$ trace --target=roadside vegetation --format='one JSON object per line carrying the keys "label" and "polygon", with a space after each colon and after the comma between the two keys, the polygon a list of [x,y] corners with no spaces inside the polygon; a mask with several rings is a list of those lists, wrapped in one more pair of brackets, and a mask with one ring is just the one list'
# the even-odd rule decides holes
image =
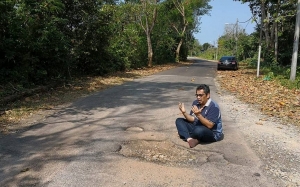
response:
{"label": "roadside vegetation", "polygon": [[[235,23],[229,23],[224,26],[224,31],[223,35],[218,37],[213,43],[196,44],[202,49],[198,56],[206,59],[217,60],[222,56],[236,56],[239,61],[244,63],[251,68],[257,68],[259,58],[260,60],[260,74],[264,74],[266,80],[275,79],[288,88],[296,88],[296,83],[300,81],[300,67],[297,68],[297,59],[292,59],[292,55],[295,54],[293,45],[296,41],[296,33],[295,28],[297,8],[297,0],[285,1],[268,1],[246,0],[240,0],[240,2],[247,2],[252,13],[253,17],[248,20],[239,20],[244,23],[251,22],[256,22],[256,32],[248,34],[238,21]],[[259,46],[261,46],[260,58],[259,57]],[[299,60],[299,52],[298,54],[298,62]]]}
{"label": "roadside vegetation", "polygon": [[208,4],[209,0],[189,0],[189,2],[168,0],[160,2],[155,0],[134,1],[100,0],[78,1],[44,0],[39,1],[29,0],[7,0],[0,2],[0,116],[3,119],[0,126],[8,126],[9,122],[17,120],[39,108],[50,108],[69,99],[74,99],[73,94],[78,95],[86,94],[92,91],[119,83],[128,78],[133,78],[148,71],[152,73],[157,70],[152,67],[176,66],[180,65],[179,61],[186,61],[189,47],[195,40],[192,34],[199,30],[200,22],[200,17],[207,14],[211,8]]}
{"label": "roadside vegetation", "polygon": [[192,34],[199,30],[200,22],[200,17],[207,14],[211,8],[208,4],[209,0],[189,0],[189,4],[182,1],[169,0],[161,2],[151,0],[143,1],[94,0],[86,1],[72,1],[50,0],[35,1],[31,0],[7,0],[0,2],[0,72],[1,98],[12,93],[2,91],[8,86],[15,88],[15,91],[24,90],[38,86],[64,84],[71,80],[84,76],[103,76],[111,73],[169,63],[175,63],[187,58],[188,50],[195,40]]}
{"label": "roadside vegetation", "polygon": [[[274,77],[270,74],[268,70],[263,70],[258,78],[257,75],[257,70],[248,66],[247,63],[241,63],[239,71],[217,71],[217,79],[221,87],[226,90],[233,94],[238,98],[247,103],[252,105],[253,107],[270,117],[275,117],[281,119],[284,124],[291,124],[300,127],[300,88],[296,88],[296,86],[292,83],[286,79],[278,77]],[[262,125],[266,119],[261,119],[261,122],[258,122],[257,125]],[[285,81],[288,84],[284,84]]]}

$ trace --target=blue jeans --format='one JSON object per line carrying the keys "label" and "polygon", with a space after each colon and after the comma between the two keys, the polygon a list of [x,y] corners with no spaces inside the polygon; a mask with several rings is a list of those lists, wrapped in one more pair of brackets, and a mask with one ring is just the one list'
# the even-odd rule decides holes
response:
{"label": "blue jeans", "polygon": [[177,118],[175,123],[179,134],[180,138],[186,141],[188,138],[192,138],[196,139],[200,142],[207,142],[205,143],[212,142],[216,142],[216,140],[213,133],[210,129],[203,125],[199,124],[195,125],[187,121],[186,119],[182,118]]}

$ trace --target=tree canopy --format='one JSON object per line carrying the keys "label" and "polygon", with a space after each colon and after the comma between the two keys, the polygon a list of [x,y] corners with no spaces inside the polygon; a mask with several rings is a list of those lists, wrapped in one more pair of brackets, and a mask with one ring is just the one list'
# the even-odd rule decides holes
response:
{"label": "tree canopy", "polygon": [[[197,19],[209,11],[208,0],[176,0],[177,5],[184,6],[187,22],[182,22],[182,13],[177,9],[173,1],[160,1],[141,0],[135,1],[91,0],[86,1],[72,0],[43,0],[39,1],[27,0],[8,0],[0,2],[1,17],[0,24],[0,68],[1,84],[14,83],[24,87],[29,87],[33,85],[43,84],[58,80],[65,80],[76,76],[89,75],[103,75],[112,72],[152,65],[176,61],[176,49],[180,40],[182,44],[180,54],[180,59],[186,59],[188,46],[194,42],[193,32],[197,29]],[[178,33],[179,29],[185,32]],[[149,57],[149,53],[154,55]]]}

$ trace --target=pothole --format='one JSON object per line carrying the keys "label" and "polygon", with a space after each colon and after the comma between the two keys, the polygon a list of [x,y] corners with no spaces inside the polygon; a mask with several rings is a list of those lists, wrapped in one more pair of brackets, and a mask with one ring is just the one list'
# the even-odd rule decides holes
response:
{"label": "pothole", "polygon": [[132,141],[123,142],[121,150],[118,152],[126,157],[138,158],[139,159],[150,162],[155,162],[160,164],[164,164],[172,166],[184,166],[197,165],[201,165],[207,162],[210,162],[208,158],[217,157],[221,158],[223,156],[215,156],[220,154],[219,153],[211,152],[202,152],[191,150],[185,149],[170,142],[166,141],[153,141],[137,140]]}
{"label": "pothole", "polygon": [[130,127],[126,129],[126,131],[135,132],[142,132],[145,130],[140,127]]}

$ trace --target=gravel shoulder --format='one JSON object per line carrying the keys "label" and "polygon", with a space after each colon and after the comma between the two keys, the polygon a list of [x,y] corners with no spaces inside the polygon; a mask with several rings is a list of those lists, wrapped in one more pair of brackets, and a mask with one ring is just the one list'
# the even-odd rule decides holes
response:
{"label": "gravel shoulder", "polygon": [[220,105],[223,113],[224,113],[233,120],[237,124],[236,128],[242,133],[250,147],[253,149],[263,162],[262,168],[261,169],[270,177],[285,184],[285,186],[300,186],[300,143],[299,145],[300,139],[299,135],[300,133],[300,128],[294,125],[285,123],[279,118],[266,116],[259,111],[259,109],[242,101],[238,100],[236,96],[226,90],[222,89],[217,79],[221,77],[217,77],[215,82],[218,89],[221,101]]}

